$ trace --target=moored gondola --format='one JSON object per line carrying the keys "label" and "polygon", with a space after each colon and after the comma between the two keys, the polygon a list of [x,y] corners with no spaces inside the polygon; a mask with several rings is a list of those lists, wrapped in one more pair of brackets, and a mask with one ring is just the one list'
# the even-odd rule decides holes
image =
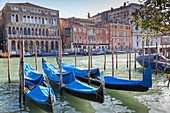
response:
{"label": "moored gondola", "polygon": [[[123,90],[134,91],[139,91],[143,92],[148,90],[151,86],[152,88],[152,74],[150,66],[149,68],[145,70],[145,74],[143,76],[143,80],[131,80],[121,79],[114,77],[108,76],[104,78],[105,82],[105,87],[111,89]],[[88,70],[87,68],[83,68],[77,67],[73,65],[67,64],[69,63],[62,62],[62,68],[67,71],[71,71],[75,73],[76,78],[80,80],[81,81],[88,83]],[[100,81],[100,76],[99,78],[100,72],[98,68],[94,68],[90,70],[90,74],[91,78],[90,80],[91,84],[99,86],[101,84]],[[58,59],[57,62],[58,64]]]}
{"label": "moored gondola", "polygon": [[[63,85],[61,90],[65,91],[67,93],[80,98],[85,99],[92,101],[99,102],[99,103],[103,103],[104,101],[103,87],[101,84],[100,87],[98,89],[76,80],[75,77],[74,73],[72,72],[62,71],[62,80]],[[60,86],[60,69],[59,69],[48,63],[43,59],[42,60],[42,66],[45,73],[48,77],[49,80],[52,85],[53,86],[55,86],[52,88],[59,88]]]}
{"label": "moored gondola", "polygon": [[[25,63],[24,64],[24,73],[25,77],[24,75],[25,83],[25,94],[24,92],[26,99],[27,100],[28,100],[34,103],[38,106],[45,110],[45,111],[52,112],[54,111],[54,107],[55,97],[54,93],[51,87],[50,88],[46,81],[42,73],[41,75],[37,70],[34,69],[29,65]],[[19,74],[20,76],[20,72],[19,70]]]}

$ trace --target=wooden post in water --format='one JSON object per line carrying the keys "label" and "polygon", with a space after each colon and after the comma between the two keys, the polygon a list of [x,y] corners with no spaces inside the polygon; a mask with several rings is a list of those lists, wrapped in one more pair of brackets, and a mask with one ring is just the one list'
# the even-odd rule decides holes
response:
{"label": "wooden post in water", "polygon": [[131,80],[131,42],[129,45],[129,52],[130,50],[129,57],[129,80]]}
{"label": "wooden post in water", "polygon": [[37,69],[37,46],[35,42],[35,59],[36,71]]}
{"label": "wooden post in water", "polygon": [[157,67],[158,62],[157,64],[158,56],[158,48],[157,39],[156,41],[156,69],[155,67],[156,71],[156,72],[155,72],[157,76]]}
{"label": "wooden post in water", "polygon": [[114,77],[114,53],[113,42],[113,38],[112,40],[112,77]]}
{"label": "wooden post in water", "polygon": [[104,58],[104,70],[106,70],[106,49],[105,47]]}
{"label": "wooden post in water", "polygon": [[127,47],[127,69],[128,67],[128,45]]}
{"label": "wooden post in water", "polygon": [[136,47],[135,49],[135,65],[134,66],[136,72]]}
{"label": "wooden post in water", "polygon": [[149,44],[149,37],[147,37],[148,43],[148,47],[149,59],[149,68],[150,66],[151,54]]}
{"label": "wooden post in water", "polygon": [[116,48],[116,69],[118,69],[118,58],[117,47]]}
{"label": "wooden post in water", "polygon": [[20,75],[19,88],[19,103],[21,103],[21,87],[22,89],[21,83],[22,79],[21,68],[21,61],[22,53],[22,49],[21,44],[22,46],[21,42],[21,40],[19,44],[20,44],[20,67],[19,65],[20,71]]}
{"label": "wooden post in water", "polygon": [[8,44],[8,83],[11,83],[10,76],[10,51],[9,38],[7,42]]}
{"label": "wooden post in water", "polygon": [[144,53],[145,55],[144,50],[144,41],[143,39],[142,44],[143,56],[142,62],[143,70],[143,75],[144,73]]}
{"label": "wooden post in water", "polygon": [[76,65],[76,44],[75,46],[75,67]]}
{"label": "wooden post in water", "polygon": [[62,40],[60,40],[59,43],[59,58],[60,72],[60,95],[62,95]]}
{"label": "wooden post in water", "polygon": [[89,56],[88,61],[88,83],[90,86],[90,53],[91,55],[90,48],[90,38],[89,41],[89,46],[88,50],[89,48],[88,53]]}
{"label": "wooden post in water", "polygon": [[22,70],[21,68],[22,72],[21,70],[22,74],[22,83],[23,87],[22,85],[23,98],[23,102],[25,102],[25,84],[24,71],[24,40],[22,40],[21,43],[22,51],[21,62],[21,66]]}
{"label": "wooden post in water", "polygon": [[92,67],[92,46],[91,48],[91,69]]}

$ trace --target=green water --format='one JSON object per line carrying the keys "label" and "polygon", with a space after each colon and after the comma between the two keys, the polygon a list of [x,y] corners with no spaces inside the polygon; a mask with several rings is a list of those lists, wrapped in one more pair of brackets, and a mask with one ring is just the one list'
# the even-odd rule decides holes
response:
{"label": "green water", "polygon": [[[126,112],[149,113],[147,112],[154,113],[170,113],[170,90],[167,86],[167,82],[164,83],[165,77],[160,72],[156,77],[154,69],[152,73],[153,87],[146,92],[137,92],[123,91],[106,89],[105,100],[103,104],[98,103],[89,101],[82,99],[66,94],[64,94],[61,98],[58,91],[55,92],[57,96],[55,106],[55,113],[62,112],[72,113],[76,112],[89,113],[109,113]],[[7,72],[7,59],[1,58],[0,61],[0,73],[1,71],[0,78],[0,112],[20,112],[45,113],[42,109],[36,106],[32,103],[28,102],[25,106],[18,103],[19,81],[18,73],[19,65],[19,58],[10,58],[10,65],[11,79],[12,83],[8,85]],[[118,55],[118,70],[115,69],[115,77],[121,78],[128,79],[128,70],[126,67],[126,55]],[[142,68],[137,62],[137,71],[134,70],[134,59],[132,59],[132,79],[137,80],[142,79]],[[103,62],[104,56],[102,55],[100,56],[93,56],[93,67],[99,67],[102,72],[104,64]],[[77,66],[82,67],[87,67],[88,63],[88,56],[77,56]],[[111,60],[111,55],[107,55],[107,62],[106,69],[104,72],[105,76],[110,76],[112,71]],[[29,64],[35,69],[35,61],[34,57],[30,58],[24,58],[25,62]],[[63,61],[74,65],[74,56],[70,56],[68,57],[63,57]],[[55,57],[44,57],[46,61],[52,64],[57,67],[56,60],[55,62]],[[41,61],[42,57],[38,57],[38,71],[45,75],[42,69]],[[134,54],[132,54],[132,58],[134,58]]]}

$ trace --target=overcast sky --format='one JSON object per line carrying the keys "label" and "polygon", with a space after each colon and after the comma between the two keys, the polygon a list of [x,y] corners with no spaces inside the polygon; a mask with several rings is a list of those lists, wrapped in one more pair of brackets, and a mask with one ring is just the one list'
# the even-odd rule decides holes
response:
{"label": "overcast sky", "polygon": [[139,3],[138,0],[0,0],[0,10],[2,9],[7,2],[13,3],[20,2],[27,2],[31,3],[45,7],[58,10],[60,11],[60,17],[64,18],[73,17],[83,18],[87,18],[88,11],[90,14],[90,16],[96,15],[96,14],[104,11],[107,10],[111,9],[111,7],[116,8],[120,7],[125,2],[129,1],[129,3]]}

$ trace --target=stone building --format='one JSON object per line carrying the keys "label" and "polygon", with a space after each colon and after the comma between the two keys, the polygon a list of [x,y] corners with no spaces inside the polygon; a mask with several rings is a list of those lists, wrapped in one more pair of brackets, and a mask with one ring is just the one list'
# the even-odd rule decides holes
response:
{"label": "stone building", "polygon": [[59,15],[59,11],[57,10],[50,9],[36,5],[28,3],[7,3],[4,7],[0,12],[0,49],[4,52],[8,51],[7,50],[7,42],[9,39],[9,43],[11,54],[15,55],[19,54],[19,50],[20,46],[19,42],[24,39],[24,42],[25,52],[34,53],[34,45],[35,43],[38,47],[38,53],[51,53],[56,51],[58,46],[58,41],[60,38],[60,30]]}
{"label": "stone building", "polygon": [[[90,20],[95,22],[96,23],[107,23],[107,21],[112,22],[114,22],[116,20],[121,21],[119,22],[131,25],[131,33],[132,41],[131,39],[132,49],[139,48],[141,48],[142,44],[142,41],[141,40],[143,39],[144,35],[140,33],[142,29],[141,28],[141,27],[137,25],[138,26],[133,26],[133,23],[131,23],[132,16],[131,18],[132,11],[133,12],[137,9],[139,9],[142,10],[144,14],[144,10],[143,8],[141,9],[141,5],[140,4],[132,3],[131,3],[127,5],[126,4],[125,2],[124,5],[119,7],[120,8],[111,8],[111,9],[98,14],[88,18]],[[152,39],[154,40],[150,40],[152,41],[150,42],[153,47],[156,44],[154,43],[156,39]],[[157,37],[158,43],[159,46],[161,41],[160,37]],[[145,40],[144,43],[145,47],[147,44],[147,40]],[[109,17],[107,17],[103,16],[105,15]]]}

